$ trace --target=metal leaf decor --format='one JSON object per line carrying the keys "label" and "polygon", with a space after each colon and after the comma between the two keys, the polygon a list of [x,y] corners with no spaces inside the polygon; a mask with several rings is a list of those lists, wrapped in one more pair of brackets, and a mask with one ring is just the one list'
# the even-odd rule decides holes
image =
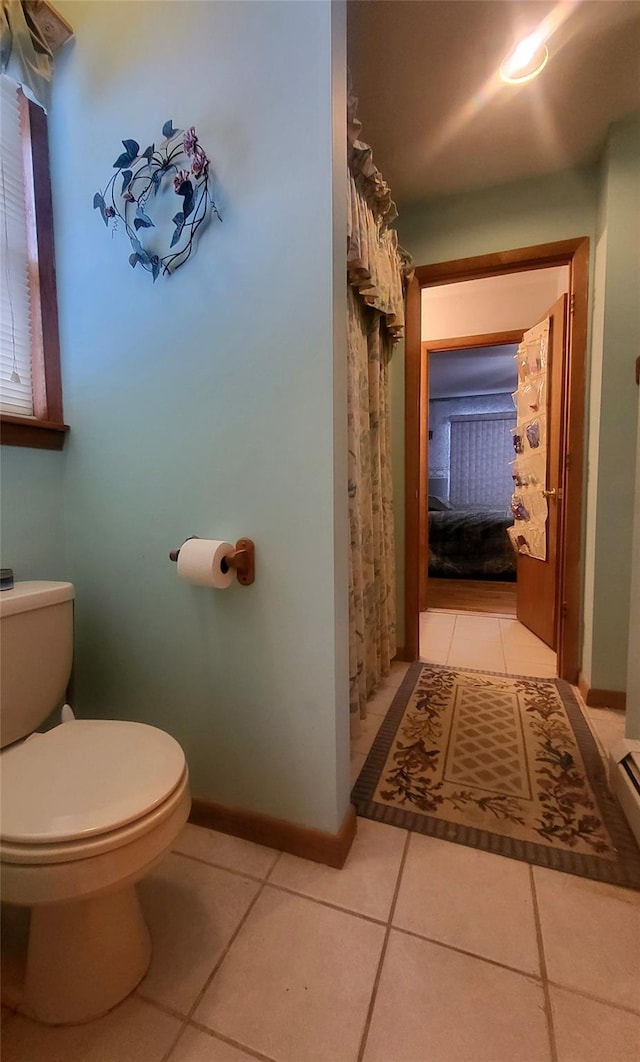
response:
{"label": "metal leaf decor", "polygon": [[[184,131],[175,128],[171,119],[162,126],[163,140],[157,145],[153,143],[140,152],[140,145],[133,139],[122,140],[123,150],[113,164],[114,172],[103,191],[95,192],[92,206],[99,211],[105,225],[115,231],[121,222],[131,243],[132,251],[128,261],[134,269],[138,263],[151,274],[154,282],[160,274],[169,275],[186,262],[191,255],[198,230],[213,215],[223,221],[211,194],[210,160],[199,142],[195,128]],[[171,221],[174,226],[168,251],[161,255],[161,232],[153,220],[153,207],[157,196],[171,189],[178,198],[176,204],[179,208]],[[148,242],[146,246],[140,240],[144,233]]]}

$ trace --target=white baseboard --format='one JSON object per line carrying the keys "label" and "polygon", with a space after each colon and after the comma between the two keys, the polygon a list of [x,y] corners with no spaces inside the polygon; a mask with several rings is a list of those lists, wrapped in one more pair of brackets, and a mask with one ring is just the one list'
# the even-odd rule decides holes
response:
{"label": "white baseboard", "polygon": [[624,738],[614,744],[609,753],[609,780],[612,791],[618,799],[626,818],[639,846],[640,846],[640,741]]}

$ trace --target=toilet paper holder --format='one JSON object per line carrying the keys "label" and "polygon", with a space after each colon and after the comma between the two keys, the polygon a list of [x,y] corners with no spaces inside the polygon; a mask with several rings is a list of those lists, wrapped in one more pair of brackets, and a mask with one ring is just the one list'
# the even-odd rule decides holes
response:
{"label": "toilet paper holder", "polygon": [[[253,540],[246,538],[241,538],[236,541],[234,551],[224,556],[223,565],[226,564],[228,569],[235,570],[238,582],[244,586],[250,586],[255,580],[255,546]],[[177,562],[180,548],[169,551],[169,560]],[[201,537],[197,535],[189,535],[185,541]]]}

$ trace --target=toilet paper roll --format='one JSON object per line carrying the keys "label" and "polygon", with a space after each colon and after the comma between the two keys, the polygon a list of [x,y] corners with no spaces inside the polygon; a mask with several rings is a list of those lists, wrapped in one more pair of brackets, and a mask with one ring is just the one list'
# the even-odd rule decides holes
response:
{"label": "toilet paper roll", "polygon": [[216,589],[226,589],[234,579],[234,570],[227,566],[224,557],[234,552],[235,547],[231,543],[223,541],[198,538],[193,538],[186,541],[180,548],[177,563],[178,575],[190,583]]}

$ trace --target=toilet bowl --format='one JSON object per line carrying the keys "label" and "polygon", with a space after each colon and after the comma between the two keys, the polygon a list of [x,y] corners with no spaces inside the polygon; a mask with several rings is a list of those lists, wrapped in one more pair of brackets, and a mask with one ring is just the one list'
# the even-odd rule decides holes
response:
{"label": "toilet bowl", "polygon": [[[89,1021],[111,1009],[136,987],[148,968],[152,946],[134,886],[170,849],[188,817],[190,805],[188,774],[182,748],[169,734],[147,724],[110,720],[73,720],[15,742],[0,752],[2,815],[0,827],[0,871],[3,902],[32,908],[24,983],[8,1002],[37,1020],[58,1025]],[[0,616],[5,634],[4,592],[0,600]],[[46,584],[37,584],[40,598]],[[59,589],[70,584],[48,584]]]}

